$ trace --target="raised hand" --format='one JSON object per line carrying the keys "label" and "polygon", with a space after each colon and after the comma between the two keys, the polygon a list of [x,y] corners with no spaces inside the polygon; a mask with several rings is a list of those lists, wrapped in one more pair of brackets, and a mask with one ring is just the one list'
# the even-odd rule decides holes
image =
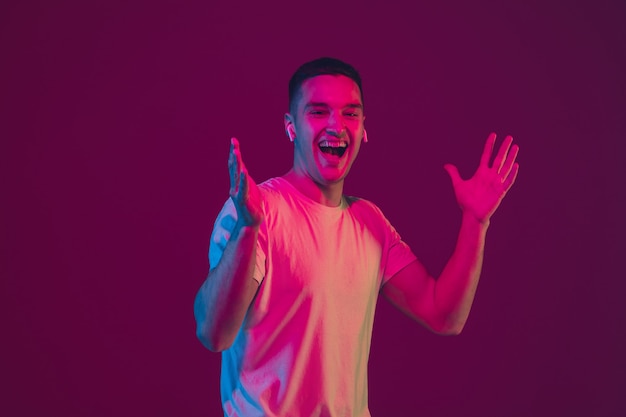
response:
{"label": "raised hand", "polygon": [[234,203],[238,217],[238,222],[243,226],[251,226],[255,227],[261,224],[263,220],[262,197],[257,185],[249,175],[242,159],[238,140],[235,138],[231,138],[231,143],[228,163],[230,178],[230,196]]}
{"label": "raised hand", "polygon": [[511,146],[513,141],[512,136],[507,136],[500,147],[492,165],[488,166],[494,149],[496,134],[492,132],[488,137],[477,169],[473,176],[466,181],[461,178],[456,167],[450,164],[444,166],[451,178],[457,201],[464,213],[472,214],[481,223],[488,222],[507,192],[513,184],[518,174],[519,166],[515,161],[519,150],[517,145]]}

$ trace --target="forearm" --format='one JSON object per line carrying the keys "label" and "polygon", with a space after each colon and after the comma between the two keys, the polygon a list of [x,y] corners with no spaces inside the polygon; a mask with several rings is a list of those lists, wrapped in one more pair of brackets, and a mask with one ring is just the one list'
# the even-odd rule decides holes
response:
{"label": "forearm", "polygon": [[256,255],[256,248],[258,236],[258,227],[241,227],[237,225],[216,268],[212,270],[196,295],[194,310],[197,328],[197,336],[208,349],[215,351],[220,351],[229,347],[232,343],[243,322],[244,317],[258,286],[253,277]]}
{"label": "forearm", "polygon": [[469,315],[481,273],[486,233],[490,221],[480,222],[473,216],[464,213],[455,249],[434,286],[434,304],[439,320],[440,329],[441,333],[458,334],[462,330]]}
{"label": "forearm", "polygon": [[519,148],[512,144],[512,138],[508,135],[490,165],[496,136],[493,132],[487,139],[478,169],[470,179],[463,180],[455,166],[450,164],[444,166],[451,178],[457,201],[462,210],[463,215],[457,243],[452,255],[438,278],[433,278],[417,260],[397,273],[383,288],[385,294],[390,301],[405,313],[424,324],[435,332],[445,334],[458,334],[463,329],[472,305],[481,272],[486,233],[489,225],[489,220],[514,182],[520,166],[515,162]]}

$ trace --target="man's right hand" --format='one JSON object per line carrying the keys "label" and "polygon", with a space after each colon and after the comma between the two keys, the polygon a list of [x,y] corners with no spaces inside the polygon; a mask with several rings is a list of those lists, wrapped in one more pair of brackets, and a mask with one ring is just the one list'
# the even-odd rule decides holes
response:
{"label": "man's right hand", "polygon": [[257,227],[262,223],[264,216],[262,208],[262,196],[257,185],[249,175],[242,159],[238,140],[235,138],[231,138],[231,143],[228,163],[230,178],[230,196],[234,203],[238,217],[237,221],[241,227]]}

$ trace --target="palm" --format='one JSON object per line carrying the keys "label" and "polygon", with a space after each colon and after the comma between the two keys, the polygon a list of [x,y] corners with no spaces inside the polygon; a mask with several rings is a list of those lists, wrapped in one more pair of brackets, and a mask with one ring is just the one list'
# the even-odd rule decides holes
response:
{"label": "palm", "polygon": [[249,175],[242,159],[238,141],[232,137],[228,164],[230,177],[230,195],[233,200],[237,213],[239,222],[245,226],[258,226],[263,220],[262,197],[257,185]]}
{"label": "palm", "polygon": [[457,201],[463,211],[472,214],[481,222],[485,222],[489,220],[514,182],[520,166],[515,162],[519,149],[516,144],[511,147],[512,139],[509,135],[500,147],[492,165],[488,166],[493,152],[496,135],[492,133],[487,139],[478,168],[472,177],[466,180],[461,179],[456,167],[449,164],[445,166],[451,178]]}

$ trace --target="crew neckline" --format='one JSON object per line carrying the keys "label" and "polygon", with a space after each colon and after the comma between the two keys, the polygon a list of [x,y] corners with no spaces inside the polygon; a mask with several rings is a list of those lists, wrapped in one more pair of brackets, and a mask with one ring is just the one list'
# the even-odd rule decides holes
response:
{"label": "crew neckline", "polygon": [[335,212],[336,211],[342,211],[348,207],[346,196],[342,194],[340,204],[337,206],[328,206],[314,200],[297,189],[290,181],[283,177],[276,177],[273,179],[286,184],[292,190],[302,199],[310,204],[323,210]]}

